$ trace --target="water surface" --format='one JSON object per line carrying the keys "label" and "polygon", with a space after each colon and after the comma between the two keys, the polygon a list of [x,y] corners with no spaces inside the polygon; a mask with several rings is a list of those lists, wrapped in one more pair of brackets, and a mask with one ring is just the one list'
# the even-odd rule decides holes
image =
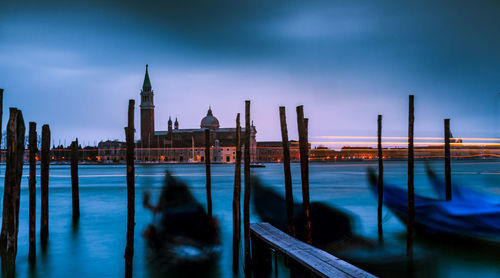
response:
{"label": "water surface", "polygon": [[[18,277],[116,277],[124,277],[124,252],[126,240],[126,170],[124,165],[80,165],[80,207],[81,217],[78,227],[72,226],[71,182],[69,165],[50,165],[49,202],[49,244],[46,251],[42,252],[39,243],[40,211],[40,184],[37,178],[37,266],[31,270],[28,264],[28,168],[24,167],[22,183],[17,263],[17,273]],[[320,201],[342,208],[356,216],[355,227],[357,233],[376,240],[377,234],[377,219],[376,200],[366,183],[366,167],[376,167],[376,162],[314,163],[310,165],[310,201]],[[152,200],[156,200],[163,182],[163,173],[167,169],[190,185],[193,193],[200,203],[206,204],[204,165],[136,165],[136,215],[134,269],[134,277],[151,277],[155,274],[145,259],[145,245],[141,233],[154,217],[142,207],[143,191],[152,192]],[[499,251],[491,246],[491,252],[486,252],[482,249],[475,250],[469,246],[452,245],[418,238],[415,248],[434,253],[440,277],[496,277],[500,276]],[[232,205],[234,165],[212,165],[212,183],[213,213],[220,223],[223,241],[223,252],[216,268],[215,277],[232,277]],[[500,195],[500,162],[457,161],[453,163],[453,181],[472,188]],[[405,252],[405,226],[387,210],[384,210],[384,233],[386,241]],[[267,164],[265,168],[253,168],[252,171],[259,175],[267,185],[284,194],[282,164]],[[407,185],[406,162],[385,162],[385,181],[403,186]],[[417,162],[415,172],[416,193],[431,196],[432,192],[422,163]],[[294,195],[296,201],[301,201],[300,180],[300,164],[292,164]],[[0,167],[0,196],[3,200],[3,190],[5,166]],[[442,176],[444,163],[437,162],[432,165]],[[280,276],[286,276],[286,269],[280,264]],[[251,212],[251,222],[259,221],[258,216]]]}

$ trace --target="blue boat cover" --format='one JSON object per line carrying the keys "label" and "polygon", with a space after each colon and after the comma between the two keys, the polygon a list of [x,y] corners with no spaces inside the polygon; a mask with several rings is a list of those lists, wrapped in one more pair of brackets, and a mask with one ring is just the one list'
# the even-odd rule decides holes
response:
{"label": "blue boat cover", "polygon": [[[454,195],[451,201],[438,200],[425,197],[415,194],[415,223],[426,232],[432,234],[445,233],[483,239],[500,242],[500,202],[494,197],[467,189],[461,188],[454,186]],[[406,188],[393,185],[384,182],[383,189],[383,202],[388,207],[400,218],[406,219],[408,208],[408,193]],[[369,172],[372,191],[377,195],[377,180],[372,170]],[[444,185],[439,185],[439,188],[444,188]],[[441,197],[443,193],[439,193]]]}

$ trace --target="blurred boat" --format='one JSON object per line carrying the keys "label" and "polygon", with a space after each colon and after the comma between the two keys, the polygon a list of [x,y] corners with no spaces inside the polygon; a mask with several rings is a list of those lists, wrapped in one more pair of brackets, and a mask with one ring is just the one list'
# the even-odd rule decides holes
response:
{"label": "blurred boat", "polygon": [[[500,243],[500,204],[493,202],[490,197],[476,192],[471,199],[465,195],[463,195],[466,191],[459,189],[455,189],[456,196],[450,201],[439,200],[426,197],[415,194],[415,229],[430,235],[447,235],[458,236],[462,238],[477,239],[484,241],[496,243]],[[383,202],[393,213],[405,223],[407,218],[408,201],[408,194],[406,188],[395,186],[384,182],[383,195]],[[377,196],[377,176],[373,169],[368,169],[368,177],[373,191]]]}
{"label": "blurred boat", "polygon": [[[409,267],[407,258],[400,248],[384,247],[373,241],[356,234],[353,231],[354,217],[348,213],[320,202],[311,202],[310,207],[312,242],[315,247],[322,249],[364,270],[381,277],[404,277],[417,273],[426,277],[434,277],[435,269],[428,264],[429,258],[419,253],[415,255],[413,268]],[[286,202],[283,197],[270,188],[264,186],[258,177],[252,175],[252,195],[255,210],[263,222],[267,222],[284,232],[288,232],[286,208]],[[294,220],[296,236],[299,240],[305,241],[304,220],[304,213],[302,204],[294,202]]]}
{"label": "blurred boat", "polygon": [[147,227],[143,234],[148,246],[149,256],[151,264],[170,273],[176,273],[184,277],[191,276],[204,276],[221,254],[219,226],[215,218],[209,218],[204,208],[194,197],[185,183],[175,178],[168,171],[165,176],[165,184],[161,191],[156,207],[150,203],[149,193],[145,192],[143,206],[151,210],[155,216],[154,222]]}
{"label": "blurred boat", "polygon": [[254,163],[250,164],[250,167],[253,168],[262,168],[266,167],[265,164],[259,163]]}
{"label": "blurred boat", "polygon": [[[452,199],[464,201],[488,203],[489,204],[500,204],[500,197],[492,195],[486,193],[482,193],[456,184],[457,183],[452,183],[451,187],[452,191]],[[433,188],[439,199],[444,200],[446,199],[446,192],[445,187],[444,178],[440,178],[427,162],[426,165],[426,171],[427,175],[431,182]]]}

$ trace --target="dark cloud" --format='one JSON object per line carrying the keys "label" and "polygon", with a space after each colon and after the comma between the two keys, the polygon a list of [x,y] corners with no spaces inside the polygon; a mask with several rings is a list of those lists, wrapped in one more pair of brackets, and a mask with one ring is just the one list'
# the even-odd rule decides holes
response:
{"label": "dark cloud", "polygon": [[[3,2],[0,15],[0,83],[23,92],[33,99],[15,100],[31,110],[43,101],[41,93],[52,103],[56,101],[77,101],[109,114],[113,126],[118,122],[118,108],[113,108],[116,101],[133,97],[140,85],[144,63],[151,63],[153,83],[159,100],[167,93],[178,102],[189,102],[196,96],[200,112],[206,105],[220,103],[225,99],[232,105],[243,98],[261,99],[273,95],[273,105],[303,102],[314,106],[312,110],[335,108],[332,113],[342,111],[361,123],[379,112],[369,104],[376,99],[391,113],[396,114],[394,106],[403,104],[409,91],[416,93],[425,105],[426,123],[450,113],[467,124],[458,127],[463,131],[476,132],[494,123],[500,76],[500,35],[500,1],[420,1],[411,3],[399,1],[363,1],[357,2],[335,1],[171,1],[22,1]],[[345,110],[334,105],[358,106],[363,100],[369,105],[354,117],[352,109]],[[330,132],[336,128],[349,130],[348,123],[330,128],[317,126],[323,132]],[[185,90],[200,91],[189,99],[182,97]],[[87,123],[95,125],[99,117],[87,114]],[[440,124],[422,127],[428,131],[440,130]],[[196,125],[199,114],[190,119],[188,115],[185,122]],[[189,76],[194,79],[182,85],[180,76]],[[263,126],[261,130],[273,137],[272,128]],[[436,103],[450,101],[449,110]],[[172,106],[165,100],[164,109],[181,109]],[[62,107],[61,113],[71,112],[67,105]],[[367,125],[359,124],[359,129],[371,129]],[[54,116],[52,121],[61,122],[60,117]],[[80,115],[85,113],[85,108],[78,108]]]}

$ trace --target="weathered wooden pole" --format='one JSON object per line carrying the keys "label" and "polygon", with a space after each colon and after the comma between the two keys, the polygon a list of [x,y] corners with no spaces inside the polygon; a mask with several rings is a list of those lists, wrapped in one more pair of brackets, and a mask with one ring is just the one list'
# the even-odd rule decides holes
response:
{"label": "weathered wooden pole", "polygon": [[29,261],[31,265],[34,265],[36,261],[36,161],[37,145],[37,141],[36,122],[30,122],[29,125]]}
{"label": "weathered wooden pole", "polygon": [[135,131],[134,124],[134,112],[135,100],[130,99],[128,109],[128,125],[125,129],[126,137],[126,150],[127,172],[127,241],[125,251],[125,278],[131,278],[133,275],[133,265],[134,243],[135,212],[135,173],[134,162],[135,150],[134,135]]}
{"label": "weathered wooden pole", "polygon": [[241,132],[240,117],[240,113],[238,113],[236,119],[236,149],[235,172],[234,184],[233,201],[233,271],[237,273],[239,266],[239,249],[241,229],[241,216],[240,209],[241,187]]}
{"label": "weathered wooden pole", "polygon": [[293,201],[293,194],[291,173],[290,162],[290,155],[288,134],[286,118],[286,110],[284,106],[280,106],[279,109],[282,140],[283,156],[283,162],[285,185],[285,191],[288,225],[288,234],[293,237],[295,237],[294,212],[293,209],[294,204]]}
{"label": "weathered wooden pole", "polygon": [[450,119],[444,119],[444,142],[445,164],[445,184],[446,196],[446,200],[449,201],[452,199],[451,176],[451,172],[450,139],[451,134],[450,129]]}
{"label": "weathered wooden pole", "polygon": [[41,157],[40,172],[41,176],[40,180],[41,188],[41,216],[40,239],[42,249],[46,248],[48,239],[49,231],[48,227],[49,209],[48,203],[49,191],[49,171],[50,149],[50,126],[46,124],[42,126],[42,130]]}
{"label": "weathered wooden pole", "polygon": [[244,243],[245,251],[245,274],[248,276],[251,272],[250,242],[250,217],[249,210],[251,190],[250,185],[250,127],[250,100],[245,100],[245,130],[244,153],[244,207],[243,211],[244,217]]}
{"label": "weathered wooden pole", "polygon": [[210,131],[207,127],[207,129],[205,129],[205,152],[206,184],[206,190],[207,208],[207,212],[210,220],[212,217],[212,209],[211,188],[211,168],[210,141]]}
{"label": "weathered wooden pole", "polygon": [[3,207],[2,224],[0,236],[0,247],[1,267],[2,277],[15,277],[15,263],[17,252],[17,242],[19,222],[20,188],[23,166],[24,150],[25,128],[22,112],[14,108],[10,108],[10,115],[7,127],[7,149],[5,179],[3,201]]}
{"label": "weathered wooden pole", "polygon": [[383,242],[383,234],[382,219],[383,197],[383,162],[382,139],[382,115],[378,115],[378,157],[378,212],[377,216],[378,224],[378,231],[379,243],[382,244]]}
{"label": "weathered wooden pole", "polygon": [[[1,146],[2,134],[2,130],[3,112],[3,97],[4,89],[1,89],[0,87],[0,148]],[[2,158],[2,156],[1,151],[0,153],[0,162]]]}
{"label": "weathered wooden pole", "polygon": [[254,234],[252,232],[251,237],[251,242],[252,264],[252,271],[254,277],[269,277],[272,269],[272,263],[271,250],[264,241]]}
{"label": "weathered wooden pole", "polygon": [[79,157],[78,150],[78,139],[77,139],[71,143],[71,170],[72,192],[72,201],[73,219],[73,223],[77,223],[79,219],[80,215],[79,202],[79,189],[78,166]]}
{"label": "weathered wooden pole", "polygon": [[407,226],[407,254],[410,259],[413,255],[413,237],[415,208],[414,207],[414,95],[409,95],[409,115],[408,138],[408,203]]}
{"label": "weathered wooden pole", "polygon": [[299,145],[301,168],[302,191],[303,203],[304,215],[305,235],[305,239],[308,244],[312,244],[311,223],[310,213],[309,192],[309,185],[308,152],[308,136],[307,132],[308,126],[308,121],[304,117],[303,106],[301,105],[296,107],[297,117],[297,121],[299,137]]}

